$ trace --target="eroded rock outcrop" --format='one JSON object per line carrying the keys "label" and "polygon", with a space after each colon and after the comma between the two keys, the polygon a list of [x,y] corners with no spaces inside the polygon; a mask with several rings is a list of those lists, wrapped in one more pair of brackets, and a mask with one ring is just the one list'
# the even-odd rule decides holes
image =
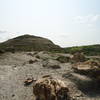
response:
{"label": "eroded rock outcrop", "polygon": [[73,68],[75,72],[86,75],[92,78],[97,79],[99,78],[100,80],[100,62],[99,62],[95,60],[88,60],[88,61],[76,63],[77,64],[73,64]]}

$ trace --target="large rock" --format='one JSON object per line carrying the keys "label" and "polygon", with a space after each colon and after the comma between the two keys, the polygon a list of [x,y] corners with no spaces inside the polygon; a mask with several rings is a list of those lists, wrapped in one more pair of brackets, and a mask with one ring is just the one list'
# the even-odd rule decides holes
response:
{"label": "large rock", "polygon": [[43,61],[43,67],[55,69],[57,69],[61,68],[60,63],[58,61],[50,59],[46,59],[48,60]]}
{"label": "large rock", "polygon": [[47,78],[42,78],[36,81],[34,85],[33,86],[33,92],[36,97],[36,100],[70,100],[68,92],[69,92],[69,90],[67,86],[66,86],[64,82],[58,79],[55,79],[51,77],[45,77]]}
{"label": "large rock", "polygon": [[97,61],[88,60],[88,61],[77,63],[73,65],[73,68],[75,72],[86,75],[92,78],[96,79],[100,78],[100,63]]}
{"label": "large rock", "polygon": [[36,58],[44,60],[48,59],[52,59],[54,57],[52,57],[50,52],[46,51],[42,51],[38,52],[35,56]]}

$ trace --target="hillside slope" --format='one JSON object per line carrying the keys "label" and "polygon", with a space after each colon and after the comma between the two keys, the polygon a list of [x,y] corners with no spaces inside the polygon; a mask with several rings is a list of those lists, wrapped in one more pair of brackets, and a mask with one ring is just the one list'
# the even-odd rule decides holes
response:
{"label": "hillside slope", "polygon": [[42,50],[47,51],[55,51],[60,49],[60,47],[56,45],[51,41],[45,38],[35,36],[31,35],[23,35],[18,37],[17,37],[4,42],[0,44],[0,49],[7,50],[15,49],[13,50],[18,51],[34,51],[32,50],[39,51],[44,51]]}

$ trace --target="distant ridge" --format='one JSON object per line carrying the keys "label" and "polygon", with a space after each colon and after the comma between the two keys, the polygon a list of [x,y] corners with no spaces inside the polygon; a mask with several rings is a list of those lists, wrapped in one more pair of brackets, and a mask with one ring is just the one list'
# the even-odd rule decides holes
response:
{"label": "distant ridge", "polygon": [[45,51],[65,53],[70,53],[72,54],[78,52],[82,52],[87,55],[100,55],[100,44],[89,45],[83,46],[77,46],[73,47],[61,48],[60,46],[56,45],[50,40],[42,37],[31,35],[27,35],[29,34],[25,35],[24,35],[13,38],[1,43],[0,44],[0,52],[4,52],[2,51],[6,52],[9,51],[7,52],[11,51],[9,52],[22,51]]}
{"label": "distant ridge", "polygon": [[61,49],[60,46],[56,45],[51,41],[48,39],[32,35],[27,35],[29,34],[25,35],[24,35],[13,38],[6,41],[2,43],[0,43],[0,49],[7,50],[14,49],[12,50],[19,51],[35,51],[33,50],[38,51],[56,51]]}
{"label": "distant ridge", "polygon": [[95,44],[93,45],[80,46],[77,46],[64,48],[64,52],[67,53],[71,53],[82,52],[87,55],[100,55],[100,44]]}

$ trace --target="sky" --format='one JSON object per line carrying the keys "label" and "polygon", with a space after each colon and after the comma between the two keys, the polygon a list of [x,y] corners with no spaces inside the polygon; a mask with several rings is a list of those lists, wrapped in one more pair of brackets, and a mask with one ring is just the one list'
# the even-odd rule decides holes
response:
{"label": "sky", "polygon": [[17,36],[25,34],[29,34],[43,37],[47,38],[51,40],[56,44],[61,46],[62,47],[67,47],[84,45],[99,44],[100,44],[100,0],[0,0],[0,42],[10,39]]}

